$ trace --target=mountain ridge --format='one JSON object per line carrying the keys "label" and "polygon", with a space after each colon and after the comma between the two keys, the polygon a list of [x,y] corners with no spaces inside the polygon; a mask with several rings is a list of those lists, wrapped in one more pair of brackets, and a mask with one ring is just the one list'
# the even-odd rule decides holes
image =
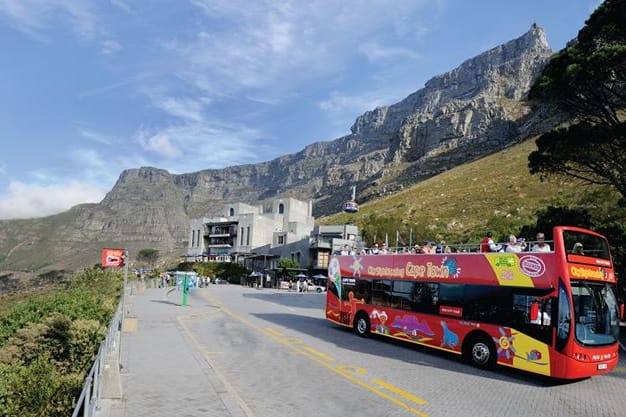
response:
{"label": "mountain ridge", "polygon": [[[559,123],[562,119],[542,107],[532,110],[524,100],[532,83],[540,73],[552,53],[546,41],[543,30],[534,23],[528,32],[517,38],[464,61],[459,67],[430,79],[425,86],[397,103],[368,111],[356,118],[350,134],[330,141],[321,141],[305,146],[301,151],[256,164],[241,165],[174,175],[161,168],[143,167],[123,171],[114,186],[100,203],[79,205],[61,214],[24,223],[0,222],[0,269],[38,269],[71,267],[98,262],[99,249],[105,246],[121,246],[137,250],[146,247],[154,247],[168,254],[184,253],[190,218],[217,215],[228,202],[263,203],[280,196],[314,200],[314,215],[319,216],[339,211],[342,203],[349,197],[352,185],[358,188],[357,200],[364,202],[393,193],[459,165],[506,148]],[[37,252],[49,253],[48,259],[35,260]],[[55,235],[55,242],[50,242],[50,235]]]}

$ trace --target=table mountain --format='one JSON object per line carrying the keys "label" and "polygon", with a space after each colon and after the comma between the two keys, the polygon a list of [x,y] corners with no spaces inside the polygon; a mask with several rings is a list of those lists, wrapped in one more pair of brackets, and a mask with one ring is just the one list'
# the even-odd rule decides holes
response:
{"label": "table mountain", "polygon": [[279,196],[290,196],[300,199],[313,199],[314,214],[318,216],[340,211],[344,201],[351,197],[351,186],[356,186],[359,203],[397,191],[453,167],[500,150],[552,127],[561,121],[559,117],[541,106],[533,109],[524,101],[531,86],[549,59],[551,52],[542,29],[534,23],[526,34],[470,59],[451,71],[434,77],[422,88],[397,103],[367,111],[356,119],[349,134],[331,141],[313,143],[297,153],[283,156],[267,162],[174,175],[162,169],[147,167],[123,171],[113,188],[100,203],[77,206],[64,213],[39,219],[0,221],[0,270],[36,270],[71,268],[97,263],[101,247],[127,247],[132,255],[142,248],[155,248],[166,254],[183,254],[186,248],[190,218],[217,215],[225,204],[238,201],[259,204]]}

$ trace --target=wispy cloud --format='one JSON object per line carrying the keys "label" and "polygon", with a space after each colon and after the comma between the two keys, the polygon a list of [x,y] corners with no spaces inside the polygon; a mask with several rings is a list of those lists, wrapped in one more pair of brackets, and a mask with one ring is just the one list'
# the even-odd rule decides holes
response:
{"label": "wispy cloud", "polygon": [[74,149],[69,152],[70,158],[75,162],[83,166],[100,168],[106,166],[106,162],[102,159],[98,152],[92,149]]}
{"label": "wispy cloud", "polygon": [[109,145],[115,142],[115,139],[109,136],[93,130],[81,127],[76,127],[76,131],[80,134],[79,135],[91,141],[96,142],[102,144]]}
{"label": "wispy cloud", "polygon": [[112,55],[118,52],[122,49],[120,43],[114,40],[105,40],[100,43],[101,49],[101,53],[104,55]]}
{"label": "wispy cloud", "polygon": [[68,183],[49,186],[14,181],[9,184],[8,194],[0,196],[0,219],[10,219],[40,217],[61,212],[81,203],[95,203],[101,201],[107,191],[93,185],[75,181]]}
{"label": "wispy cloud", "polygon": [[146,150],[154,153],[161,157],[172,158],[178,158],[183,154],[179,147],[173,142],[171,137],[168,133],[164,131],[151,134],[144,130],[140,130],[135,137],[136,141]]}
{"label": "wispy cloud", "polygon": [[209,99],[204,100],[200,99],[186,98],[162,97],[153,97],[152,101],[154,105],[169,114],[184,120],[192,122],[203,122],[204,120],[203,112],[204,108],[210,101]]}
{"label": "wispy cloud", "polygon": [[[358,53],[357,45],[371,37],[382,28],[396,28],[391,32],[407,36],[415,30],[413,21],[404,17],[412,15],[423,6],[421,2],[402,2],[390,8],[385,1],[348,1],[342,2],[314,1],[296,6],[267,0],[250,3],[242,0],[222,1],[196,0],[195,4],[203,10],[209,23],[213,23],[211,33],[199,32],[197,37],[186,42],[172,42],[164,46],[178,52],[182,59],[190,63],[188,75],[197,75],[194,84],[235,92],[245,89],[273,87],[280,94],[285,94],[286,88],[297,89],[299,85],[320,77],[331,76],[342,72],[352,57]],[[410,55],[407,50],[378,48],[374,51],[372,42],[369,55],[387,53]],[[207,73],[212,78],[213,83],[206,83]]]}
{"label": "wispy cloud", "polygon": [[386,60],[394,58],[405,58],[413,60],[417,60],[420,59],[420,55],[411,49],[398,47],[387,47],[374,42],[369,42],[359,45],[359,51],[366,55],[370,62],[376,62],[382,59]]}
{"label": "wispy cloud", "polygon": [[237,125],[214,125],[195,123],[183,124],[185,125],[172,126],[154,131],[146,129],[141,129],[134,135],[134,139],[146,150],[163,159],[153,162],[173,173],[189,172],[209,168],[220,168],[226,166],[264,161],[274,150],[267,145],[263,145],[261,141],[264,137],[261,131]]}
{"label": "wispy cloud", "polygon": [[76,34],[82,38],[91,39],[96,32],[96,19],[92,11],[92,5],[90,1],[59,0],[1,0],[0,5],[0,13],[9,24],[23,32],[40,38],[48,28],[58,26],[59,22],[66,22]]}

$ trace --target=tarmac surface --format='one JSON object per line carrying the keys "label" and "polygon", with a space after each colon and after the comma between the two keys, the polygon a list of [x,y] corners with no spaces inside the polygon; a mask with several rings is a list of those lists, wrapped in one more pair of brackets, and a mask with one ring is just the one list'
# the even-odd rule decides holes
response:
{"label": "tarmac surface", "polygon": [[196,290],[190,296],[194,300],[187,306],[181,306],[181,293],[167,294],[165,289],[148,288],[128,298],[126,305],[126,318],[122,327],[120,370],[122,394],[120,399],[100,399],[95,417],[129,417],[192,416],[231,417],[248,416],[244,404],[240,405],[236,395],[205,358],[201,357],[193,340],[179,321],[181,316],[201,314],[216,310],[198,293],[207,289]]}
{"label": "tarmac surface", "polygon": [[[191,292],[189,306],[180,306],[181,294],[172,292],[169,296],[165,289],[147,288],[127,298],[125,319],[122,329],[120,359],[121,398],[106,398],[99,401],[95,417],[159,417],[164,416],[248,417],[252,415],[228,383],[206,357],[202,357],[192,337],[181,323],[181,317],[205,314],[217,310],[200,292],[211,289],[199,289]],[[622,323],[620,355],[626,355],[626,323]],[[186,390],[180,387],[195,387]]]}

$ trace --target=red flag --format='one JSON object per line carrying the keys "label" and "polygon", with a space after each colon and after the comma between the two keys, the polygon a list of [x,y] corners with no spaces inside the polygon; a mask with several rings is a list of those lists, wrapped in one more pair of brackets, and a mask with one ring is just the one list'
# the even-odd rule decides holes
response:
{"label": "red flag", "polygon": [[124,257],[125,249],[118,249],[104,248],[102,251],[102,267],[120,267],[124,265]]}

